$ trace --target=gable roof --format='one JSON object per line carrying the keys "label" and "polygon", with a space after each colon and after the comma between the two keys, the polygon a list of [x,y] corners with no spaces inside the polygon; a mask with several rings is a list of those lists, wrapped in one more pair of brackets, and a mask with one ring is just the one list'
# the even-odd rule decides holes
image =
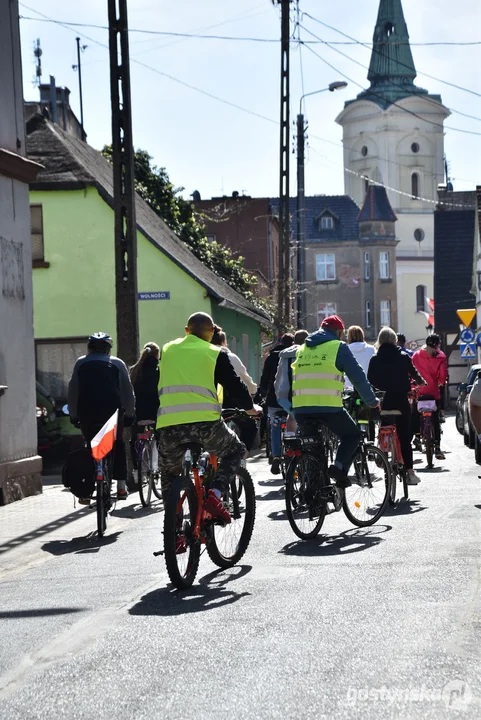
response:
{"label": "gable roof", "polygon": [[[36,181],[30,185],[31,189],[77,189],[88,186],[94,186],[104,200],[113,208],[113,172],[111,163],[97,151],[86,143],[70,135],[40,115],[36,115],[27,122],[26,148],[28,157],[39,161],[45,167],[38,175]],[[264,322],[270,318],[264,311],[258,309],[201,262],[140,196],[136,193],[136,215],[137,229],[175,263],[204,287],[209,295],[217,301],[219,305],[238,312],[260,322]]]}
{"label": "gable roof", "polygon": [[475,210],[438,211],[434,215],[434,289],[435,311],[435,331],[456,333],[459,328],[459,321],[456,315],[456,309],[466,307],[474,307],[475,299],[470,291],[472,285],[474,237],[475,231]]}
{"label": "gable roof", "polygon": [[390,203],[385,187],[377,185],[369,185],[362,208],[357,218],[357,222],[370,221],[396,222],[397,218]]}
{"label": "gable roof", "polygon": [[[359,229],[357,219],[359,208],[352,198],[346,195],[329,196],[325,195],[305,196],[306,218],[305,222],[306,232],[306,242],[317,242],[350,241],[359,239]],[[291,235],[295,240],[297,237],[297,198],[290,198],[289,207],[291,222]],[[319,217],[329,211],[336,218],[335,229],[324,231],[319,230]],[[274,197],[271,201],[273,208],[277,213],[279,208],[279,199]]]}

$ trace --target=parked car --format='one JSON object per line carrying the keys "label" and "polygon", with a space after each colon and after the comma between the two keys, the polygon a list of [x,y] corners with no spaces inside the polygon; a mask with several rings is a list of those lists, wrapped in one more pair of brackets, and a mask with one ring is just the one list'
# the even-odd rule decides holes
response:
{"label": "parked car", "polygon": [[37,380],[36,385],[36,409],[37,425],[38,447],[38,452],[46,452],[56,445],[60,443],[62,439],[60,429],[60,425],[57,417],[56,404],[55,400],[43,386]]}
{"label": "parked car", "polygon": [[481,369],[481,364],[475,364],[470,367],[468,371],[466,381],[458,385],[458,397],[456,403],[456,427],[463,436],[465,445],[474,450],[476,434],[469,417],[469,408],[468,404],[469,394],[471,390],[478,373]]}

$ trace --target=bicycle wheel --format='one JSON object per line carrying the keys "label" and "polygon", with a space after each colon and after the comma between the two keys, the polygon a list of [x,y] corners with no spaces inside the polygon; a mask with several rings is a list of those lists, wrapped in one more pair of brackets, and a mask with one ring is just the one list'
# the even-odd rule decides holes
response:
{"label": "bicycle wheel", "polygon": [[152,476],[152,446],[150,442],[146,441],[141,441],[141,445],[139,450],[138,463],[139,473],[138,486],[140,499],[143,506],[146,507],[150,505],[151,499],[153,479]]}
{"label": "bicycle wheel", "polygon": [[430,419],[428,423],[426,420],[424,422],[423,435],[425,443],[426,455],[427,466],[430,470],[433,468],[434,446],[434,433],[432,423]]}
{"label": "bicycle wheel", "polygon": [[107,518],[109,506],[108,498],[109,488],[109,484],[106,478],[96,482],[96,490],[97,498],[96,503],[98,536],[103,538],[107,527]]}
{"label": "bicycle wheel", "polygon": [[190,477],[184,476],[174,481],[169,491],[164,510],[164,553],[167,571],[172,584],[178,589],[184,589],[191,586],[197,573],[200,556],[200,541],[194,537],[193,533],[196,520],[198,501],[195,487]]}
{"label": "bicycle wheel", "polygon": [[230,484],[228,489],[224,495],[223,500],[229,511],[232,519],[230,524],[222,525],[213,522],[211,539],[207,544],[207,551],[212,562],[222,568],[230,567],[238,562],[246,551],[252,535],[255,519],[255,492],[252,479],[247,469],[240,467],[237,472],[236,477]]}
{"label": "bicycle wheel", "polygon": [[394,505],[396,500],[396,490],[397,482],[398,466],[396,456],[394,437],[391,435],[389,440],[388,451],[387,455],[391,473],[390,493],[389,500],[389,505]]}
{"label": "bicycle wheel", "polygon": [[403,488],[404,496],[404,500],[408,500],[409,498],[408,474],[408,473],[405,467],[403,465],[401,473],[402,475]]}
{"label": "bicycle wheel", "polygon": [[351,486],[345,489],[343,505],[344,513],[351,523],[359,527],[372,525],[382,516],[390,499],[391,485],[391,473],[388,459],[385,453],[377,447],[364,445],[359,449],[354,457],[353,464],[354,475]]}
{"label": "bicycle wheel", "polygon": [[314,538],[320,531],[326,515],[326,503],[322,496],[322,487],[330,484],[326,474],[319,459],[309,454],[302,454],[292,459],[287,472],[285,497],[286,501],[286,513],[293,532],[302,539]]}
{"label": "bicycle wheel", "polygon": [[162,500],[162,494],[161,475],[159,467],[158,452],[158,447],[156,438],[154,437],[151,445],[152,453],[152,490],[154,494],[157,499]]}

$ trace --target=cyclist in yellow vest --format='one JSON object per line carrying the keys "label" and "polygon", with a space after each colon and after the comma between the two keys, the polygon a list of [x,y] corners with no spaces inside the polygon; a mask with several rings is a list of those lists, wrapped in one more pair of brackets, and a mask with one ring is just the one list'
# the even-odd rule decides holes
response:
{"label": "cyclist in yellow vest", "polygon": [[293,411],[301,434],[308,435],[316,431],[321,422],[327,425],[333,433],[339,436],[340,442],[335,462],[329,469],[329,474],[339,486],[347,487],[351,484],[348,474],[353,458],[359,444],[360,434],[358,426],[343,407],[342,396],[344,385],[344,374],[346,374],[366,405],[370,407],[379,407],[379,403],[369,383],[363,370],[351,352],[347,344],[341,341],[344,331],[344,323],[337,315],[324,318],[320,330],[308,336],[304,344],[297,349],[296,357],[292,364],[292,378],[289,377],[286,363],[282,365],[280,371],[282,375],[276,378],[276,393],[279,404],[288,411]]}
{"label": "cyclist in yellow vest", "polygon": [[[248,388],[235,372],[226,350],[210,344],[216,327],[211,317],[204,313],[196,313],[189,318],[185,329],[186,335],[164,345],[161,352],[157,428],[159,432],[159,457],[164,498],[174,478],[181,474],[186,443],[193,442],[201,444],[204,449],[217,455],[219,461],[216,476],[205,502],[205,509],[214,516],[223,518],[228,524],[232,519],[222,503],[221,496],[226,486],[234,478],[245,452],[245,447],[234,432],[227,427],[221,416],[222,407],[217,395],[217,388],[220,384],[229,395],[236,398],[237,406],[255,416],[261,409],[254,406]],[[179,548],[178,553],[186,550]]]}

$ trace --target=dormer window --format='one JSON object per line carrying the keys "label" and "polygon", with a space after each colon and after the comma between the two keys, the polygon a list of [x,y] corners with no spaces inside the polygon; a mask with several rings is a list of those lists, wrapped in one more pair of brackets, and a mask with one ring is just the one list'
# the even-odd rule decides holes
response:
{"label": "dormer window", "polygon": [[333,230],[334,228],[334,220],[332,216],[328,215],[325,215],[320,218],[320,230]]}

